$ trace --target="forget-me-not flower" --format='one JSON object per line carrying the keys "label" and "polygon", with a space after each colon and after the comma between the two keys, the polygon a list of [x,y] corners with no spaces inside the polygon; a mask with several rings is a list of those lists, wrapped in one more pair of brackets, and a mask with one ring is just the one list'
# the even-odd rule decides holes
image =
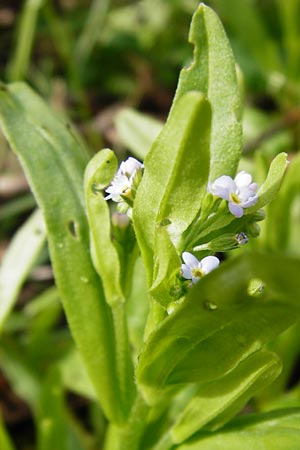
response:
{"label": "forget-me-not flower", "polygon": [[244,209],[253,206],[257,202],[258,198],[256,193],[258,185],[252,182],[252,176],[244,171],[240,171],[233,180],[230,176],[224,175],[218,178],[208,186],[208,191],[214,195],[228,201],[228,206],[231,213],[238,218],[242,217],[244,213]]}
{"label": "forget-me-not flower", "polygon": [[142,170],[144,166],[139,161],[132,157],[129,157],[127,160],[122,162],[118,170],[109,187],[104,191],[110,194],[105,197],[105,201],[111,199],[111,200],[119,203],[123,201],[122,196],[130,196],[134,180],[138,172]]}
{"label": "forget-me-not flower", "polygon": [[186,279],[191,280],[193,284],[194,284],[205,275],[217,268],[220,262],[218,258],[214,256],[209,256],[205,257],[199,261],[194,255],[188,252],[185,252],[181,255],[184,262],[181,267],[181,275]]}

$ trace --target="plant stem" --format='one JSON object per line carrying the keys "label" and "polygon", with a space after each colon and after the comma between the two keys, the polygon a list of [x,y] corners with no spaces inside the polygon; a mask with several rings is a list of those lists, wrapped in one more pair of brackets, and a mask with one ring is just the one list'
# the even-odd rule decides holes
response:
{"label": "plant stem", "polygon": [[147,419],[150,408],[145,402],[141,395],[139,393],[137,396],[130,415],[127,424],[123,427],[118,427],[113,424],[110,425],[104,448],[104,450],[138,450],[140,447],[140,441],[145,428],[147,424]]}

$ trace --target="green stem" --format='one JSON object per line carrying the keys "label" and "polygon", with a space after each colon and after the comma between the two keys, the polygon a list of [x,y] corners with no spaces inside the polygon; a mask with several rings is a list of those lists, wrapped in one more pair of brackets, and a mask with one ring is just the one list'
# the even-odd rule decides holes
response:
{"label": "green stem", "polygon": [[75,56],[76,60],[79,64],[80,70],[84,70],[87,61],[96,43],[103,28],[104,21],[110,4],[110,0],[94,0],[91,5],[84,27],[80,35],[76,44],[75,52]]}
{"label": "green stem", "polygon": [[113,424],[109,428],[104,448],[104,450],[138,450],[140,447],[140,441],[147,424],[147,419],[150,408],[145,402],[139,393],[137,396],[126,426],[120,428]]}

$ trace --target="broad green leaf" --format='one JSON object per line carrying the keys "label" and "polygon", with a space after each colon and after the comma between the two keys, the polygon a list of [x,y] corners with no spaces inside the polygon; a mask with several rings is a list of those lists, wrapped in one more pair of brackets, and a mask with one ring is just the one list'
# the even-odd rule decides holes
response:
{"label": "broad green leaf", "polygon": [[242,146],[241,101],[237,80],[234,57],[223,27],[218,17],[212,9],[201,3],[193,17],[188,40],[194,45],[194,60],[190,66],[181,70],[177,89],[170,116],[174,113],[180,98],[186,93],[192,90],[199,91],[206,95],[212,109],[212,126],[210,150],[211,157],[210,170],[210,180],[212,181],[222,175],[235,175],[239,160]]}
{"label": "broad green leaf", "polygon": [[158,120],[129,108],[125,108],[115,115],[115,123],[118,135],[123,144],[127,146],[138,159],[143,160],[157,137],[162,130],[163,124]]}
{"label": "broad green leaf", "polygon": [[0,330],[1,330],[18,297],[21,288],[43,247],[46,239],[46,231],[41,211],[37,210],[22,226],[15,235],[9,246],[6,250],[0,269]]}
{"label": "broad green leaf", "polygon": [[218,432],[212,433],[198,433],[195,437],[176,448],[179,450],[267,450],[298,450],[300,446],[300,408],[290,409],[282,410],[271,412],[265,414],[249,415],[237,419]]}
{"label": "broad green leaf", "polygon": [[84,205],[84,198],[82,188],[84,167],[87,161],[86,155],[69,125],[60,121],[31,89],[22,84],[14,84],[7,87],[1,85],[0,98],[0,122],[4,133],[13,149],[19,157],[38,202],[43,212],[47,228],[51,258],[60,295],[72,333],[106,415],[113,421],[121,421],[123,414],[121,410],[119,391],[116,374],[115,349],[111,313],[105,301],[100,280],[92,264],[89,252],[89,234]]}
{"label": "broad green leaf", "polygon": [[179,416],[172,430],[173,440],[176,443],[181,443],[202,428],[212,430],[219,428],[241,410],[248,401],[256,392],[270,383],[278,376],[281,370],[281,365],[279,359],[274,354],[269,352],[260,351],[251,355],[239,364],[233,371],[221,378],[215,381],[201,385],[191,401]]}
{"label": "broad green leaf", "polygon": [[[205,382],[215,380],[230,372],[244,359],[260,349],[267,343],[299,319],[300,313],[299,293],[300,289],[296,280],[300,267],[299,260],[278,255],[269,256],[258,253],[249,253],[229,261],[205,277],[190,290],[183,304],[163,322],[150,336],[141,353],[137,370],[137,378],[143,389],[144,394],[150,402],[156,402],[158,393],[167,385],[188,382]],[[247,286],[252,278],[257,278],[267,285],[261,297],[251,297],[247,292]]]}
{"label": "broad green leaf", "polygon": [[145,171],[137,192],[133,210],[133,221],[137,237],[145,262],[148,274],[148,282],[152,281],[153,262],[157,226],[166,222],[173,241],[179,240],[181,233],[191,222],[201,207],[201,200],[205,191],[208,177],[209,161],[210,106],[202,94],[195,92],[189,92],[179,100],[167,123],[153,145],[145,160]]}

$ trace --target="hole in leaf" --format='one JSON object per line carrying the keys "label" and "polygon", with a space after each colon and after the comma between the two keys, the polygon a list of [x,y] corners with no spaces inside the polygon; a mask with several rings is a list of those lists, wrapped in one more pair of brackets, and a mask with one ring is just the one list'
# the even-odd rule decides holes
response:
{"label": "hole in leaf", "polygon": [[74,239],[79,240],[80,240],[79,229],[78,225],[74,220],[70,220],[67,225],[68,229],[68,230]]}

